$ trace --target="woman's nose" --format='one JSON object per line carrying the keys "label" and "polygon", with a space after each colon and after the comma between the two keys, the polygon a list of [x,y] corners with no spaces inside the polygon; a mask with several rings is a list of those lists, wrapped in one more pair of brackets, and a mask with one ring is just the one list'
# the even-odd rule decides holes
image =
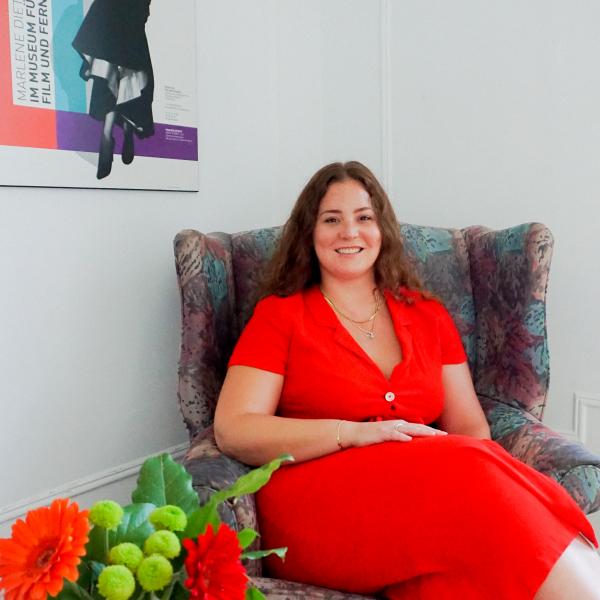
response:
{"label": "woman's nose", "polygon": [[352,223],[348,223],[343,225],[341,233],[343,238],[348,239],[352,239],[358,236],[358,230],[356,224]]}

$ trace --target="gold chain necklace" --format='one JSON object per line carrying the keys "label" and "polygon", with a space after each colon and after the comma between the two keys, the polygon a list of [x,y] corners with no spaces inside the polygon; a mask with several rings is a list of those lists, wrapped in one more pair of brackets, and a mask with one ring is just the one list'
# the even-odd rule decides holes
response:
{"label": "gold chain necklace", "polygon": [[[373,314],[368,319],[361,321],[355,320],[346,315],[338,308],[330,297],[326,295],[322,288],[321,291],[325,299],[332,309],[345,319],[349,321],[369,339],[373,339],[375,335],[374,327],[375,323],[375,318],[380,308],[380,300],[379,295],[376,291],[376,288],[373,292],[375,298],[376,306]],[[366,329],[360,326],[371,321],[371,325],[369,329]]]}

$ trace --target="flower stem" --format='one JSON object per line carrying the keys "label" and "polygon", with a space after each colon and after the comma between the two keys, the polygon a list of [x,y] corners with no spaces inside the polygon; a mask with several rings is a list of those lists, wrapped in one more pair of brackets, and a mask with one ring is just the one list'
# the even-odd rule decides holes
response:
{"label": "flower stem", "polygon": [[81,596],[81,597],[87,600],[92,600],[92,596],[83,588],[77,584],[75,584],[76,589],[77,587],[77,591]]}
{"label": "flower stem", "polygon": [[105,563],[108,563],[109,547],[109,540],[108,538],[109,534],[108,529],[104,529],[104,536],[103,540],[104,544],[104,555]]}
{"label": "flower stem", "polygon": [[162,600],[170,600],[171,594],[177,578],[174,576],[169,584],[162,597]]}

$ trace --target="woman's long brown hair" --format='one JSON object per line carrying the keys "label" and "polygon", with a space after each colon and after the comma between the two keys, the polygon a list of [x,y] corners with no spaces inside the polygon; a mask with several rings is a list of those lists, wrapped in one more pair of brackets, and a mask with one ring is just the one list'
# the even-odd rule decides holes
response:
{"label": "woman's long brown hair", "polygon": [[380,253],[374,264],[375,278],[378,289],[391,291],[398,298],[411,304],[413,298],[402,295],[400,288],[405,287],[418,292],[425,298],[433,297],[424,288],[406,256],[400,234],[400,227],[386,193],[372,172],[360,162],[352,161],[344,163],[337,162],[326,165],[314,174],[299,196],[288,220],[285,224],[278,245],[266,270],[261,297],[272,294],[286,296],[320,283],[321,277],[319,264],[313,245],[313,234],[321,201],[331,184],[351,179],[360,183],[369,194],[382,239]]}

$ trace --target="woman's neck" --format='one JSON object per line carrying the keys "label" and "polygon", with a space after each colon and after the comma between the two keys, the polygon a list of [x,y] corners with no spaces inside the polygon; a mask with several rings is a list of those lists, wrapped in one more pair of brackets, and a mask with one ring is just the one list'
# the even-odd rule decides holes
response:
{"label": "woman's neck", "polygon": [[341,281],[329,278],[323,279],[320,286],[323,293],[332,300],[343,311],[351,317],[359,319],[371,310],[375,301],[374,292],[376,285],[373,277],[368,277],[360,280],[346,281]]}

